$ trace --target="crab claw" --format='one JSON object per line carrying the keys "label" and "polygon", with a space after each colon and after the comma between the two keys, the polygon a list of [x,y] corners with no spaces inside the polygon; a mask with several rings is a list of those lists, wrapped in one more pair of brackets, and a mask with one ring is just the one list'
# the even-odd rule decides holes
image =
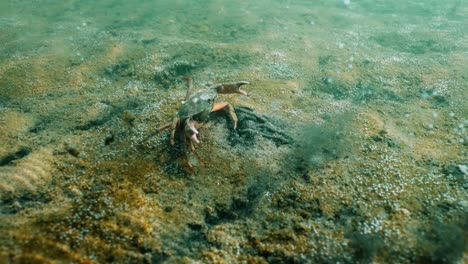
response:
{"label": "crab claw", "polygon": [[199,141],[197,137],[197,135],[200,133],[194,128],[196,127],[191,126],[190,128],[189,126],[190,135],[191,133],[190,139],[196,143],[197,143],[198,145]]}
{"label": "crab claw", "polygon": [[237,83],[238,89],[238,91],[239,93],[247,96],[248,94],[247,92],[239,88],[243,85],[249,84],[250,83],[246,81],[242,81]]}
{"label": "crab claw", "polygon": [[240,87],[244,85],[249,84],[249,82],[245,81],[240,81],[242,82],[224,84],[218,85],[216,88],[218,93],[223,94],[229,94],[236,93],[244,95],[248,95],[248,93],[240,88]]}
{"label": "crab claw", "polygon": [[195,125],[191,120],[187,120],[186,122],[186,126],[185,131],[186,129],[186,134],[190,139],[192,141],[198,144],[199,142],[197,136],[199,133],[195,126]]}
{"label": "crab claw", "polygon": [[198,139],[197,138],[197,134],[192,134],[190,138],[191,140],[198,144],[199,143],[200,143]]}

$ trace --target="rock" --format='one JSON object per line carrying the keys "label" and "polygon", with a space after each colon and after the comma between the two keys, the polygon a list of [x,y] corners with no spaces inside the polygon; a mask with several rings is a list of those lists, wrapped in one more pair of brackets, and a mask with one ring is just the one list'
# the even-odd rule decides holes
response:
{"label": "rock", "polygon": [[65,143],[64,146],[65,150],[71,155],[75,157],[79,157],[77,156],[81,153],[80,152],[78,149],[77,145],[76,145],[72,143]]}
{"label": "rock", "polygon": [[468,176],[468,166],[464,165],[458,165],[456,166],[458,170],[462,173],[463,173],[464,176]]}
{"label": "rock", "polygon": [[411,216],[411,213],[408,209],[402,208],[399,210],[404,216],[409,217]]}
{"label": "rock", "polygon": [[464,164],[460,164],[456,165],[457,164],[450,164],[452,165],[448,165],[445,169],[444,172],[447,176],[451,176],[452,177],[458,182],[463,183],[468,175],[468,166]]}

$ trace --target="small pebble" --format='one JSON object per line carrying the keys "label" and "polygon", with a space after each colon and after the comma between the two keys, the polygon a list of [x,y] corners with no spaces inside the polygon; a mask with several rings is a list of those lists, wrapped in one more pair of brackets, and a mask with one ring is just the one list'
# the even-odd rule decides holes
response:
{"label": "small pebble", "polygon": [[398,211],[401,211],[406,217],[410,217],[411,215],[411,213],[408,209],[402,208]]}
{"label": "small pebble", "polygon": [[64,146],[66,151],[73,156],[76,157],[80,154],[80,151],[78,150],[76,145],[72,143],[65,143]]}
{"label": "small pebble", "polygon": [[132,95],[136,95],[139,91],[138,85],[137,87],[136,85],[134,86],[128,90],[128,94]]}
{"label": "small pebble", "polygon": [[458,169],[466,176],[468,176],[468,166],[464,165],[460,164],[462,165],[457,165]]}
{"label": "small pebble", "polygon": [[114,133],[110,132],[112,133],[108,133],[105,138],[105,145],[109,145],[113,142],[114,142],[115,137]]}

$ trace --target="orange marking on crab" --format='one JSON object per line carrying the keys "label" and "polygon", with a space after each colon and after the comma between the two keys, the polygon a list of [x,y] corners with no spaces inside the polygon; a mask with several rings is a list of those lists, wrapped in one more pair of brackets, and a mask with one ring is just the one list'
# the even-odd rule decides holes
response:
{"label": "orange marking on crab", "polygon": [[214,104],[213,108],[212,108],[211,112],[215,112],[225,108],[228,104],[227,102],[221,102],[223,103],[218,103]]}

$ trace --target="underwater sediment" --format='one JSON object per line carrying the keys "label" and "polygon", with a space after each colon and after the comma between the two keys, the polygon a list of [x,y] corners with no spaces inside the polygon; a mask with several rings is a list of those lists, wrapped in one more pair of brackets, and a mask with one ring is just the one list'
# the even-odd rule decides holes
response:
{"label": "underwater sediment", "polygon": [[[461,263],[466,262],[467,158],[468,71],[466,67],[467,33],[465,18],[468,7],[463,1],[315,1],[141,1],[138,5],[121,1],[47,1],[0,3],[0,237],[0,263],[192,263],[337,263]],[[195,169],[188,170],[180,141],[171,147],[167,130],[143,140],[159,127],[173,120],[187,91],[181,75],[193,76],[196,90],[227,82],[250,81],[245,88],[249,96],[219,95],[217,100],[232,103],[239,119],[236,131],[226,110],[213,113],[201,128],[195,155],[187,155]]]}

